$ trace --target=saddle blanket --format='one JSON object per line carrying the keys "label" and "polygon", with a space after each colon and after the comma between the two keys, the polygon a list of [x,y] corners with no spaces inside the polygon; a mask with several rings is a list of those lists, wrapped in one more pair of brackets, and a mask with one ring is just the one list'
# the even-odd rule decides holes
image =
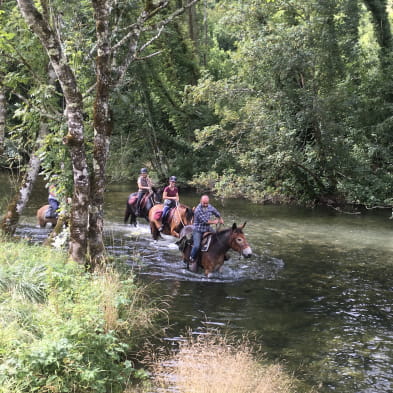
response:
{"label": "saddle blanket", "polygon": [[154,217],[152,217],[156,220],[160,220],[162,215],[162,212],[164,211],[160,210],[158,212],[157,210],[154,214]]}

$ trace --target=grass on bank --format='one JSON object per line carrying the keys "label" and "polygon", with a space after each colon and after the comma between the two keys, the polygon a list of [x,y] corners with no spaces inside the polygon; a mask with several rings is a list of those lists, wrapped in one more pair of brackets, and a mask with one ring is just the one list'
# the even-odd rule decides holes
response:
{"label": "grass on bank", "polygon": [[269,365],[262,358],[258,358],[255,354],[255,350],[246,338],[234,341],[220,334],[211,332],[207,334],[195,337],[190,336],[185,341],[180,343],[179,351],[169,358],[161,359],[155,363],[154,370],[156,388],[153,392],[202,393],[294,393],[298,391],[295,378],[288,375],[280,365]]}
{"label": "grass on bank", "polygon": [[69,261],[64,253],[46,247],[10,242],[0,238],[0,393],[41,392],[113,392],[122,392],[131,381],[145,376],[145,372],[134,369],[132,354],[138,350],[143,340],[152,334],[153,321],[161,311],[145,297],[141,288],[136,285],[132,277],[125,277],[113,271],[103,271],[92,274],[86,273],[82,267]]}

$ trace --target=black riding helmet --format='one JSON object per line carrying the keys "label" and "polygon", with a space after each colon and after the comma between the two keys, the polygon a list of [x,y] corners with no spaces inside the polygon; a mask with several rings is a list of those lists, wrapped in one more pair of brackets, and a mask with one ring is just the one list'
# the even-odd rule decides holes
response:
{"label": "black riding helmet", "polygon": [[177,180],[176,176],[172,176],[169,178],[169,182],[170,181],[176,182]]}
{"label": "black riding helmet", "polygon": [[146,173],[148,173],[148,170],[145,168],[141,168],[140,172],[141,174]]}

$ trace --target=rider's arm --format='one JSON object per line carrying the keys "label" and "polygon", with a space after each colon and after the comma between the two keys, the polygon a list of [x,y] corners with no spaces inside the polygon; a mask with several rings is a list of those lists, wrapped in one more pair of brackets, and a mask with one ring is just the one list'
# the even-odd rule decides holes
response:
{"label": "rider's arm", "polygon": [[[141,182],[141,177],[139,177],[138,180],[137,185],[138,183],[138,188],[141,190],[150,190],[151,187],[149,186],[143,186]],[[147,183],[150,184],[150,182]]]}
{"label": "rider's arm", "polygon": [[212,214],[217,218],[213,220],[210,220],[209,224],[224,224],[224,221],[219,212],[213,206],[212,209]]}
{"label": "rider's arm", "polygon": [[168,199],[178,201],[179,199],[178,193],[177,192],[176,196],[172,197],[165,196],[166,194],[164,191],[164,195],[163,197],[164,199]]}
{"label": "rider's arm", "polygon": [[223,217],[218,217],[220,218],[210,220],[206,223],[210,224],[208,225],[213,224],[224,224],[224,222],[222,218]]}

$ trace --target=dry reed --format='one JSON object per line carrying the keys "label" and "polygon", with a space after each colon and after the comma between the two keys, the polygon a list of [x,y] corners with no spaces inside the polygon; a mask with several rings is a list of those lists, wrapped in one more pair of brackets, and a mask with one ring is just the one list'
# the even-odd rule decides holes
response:
{"label": "dry reed", "polygon": [[180,344],[179,350],[172,358],[158,364],[155,368],[156,381],[160,392],[197,393],[287,393],[294,392],[294,380],[286,374],[280,365],[265,365],[253,355],[253,349],[249,344],[248,340],[244,339],[239,342],[230,342],[228,338],[215,334],[208,334],[195,338],[191,338]]}

